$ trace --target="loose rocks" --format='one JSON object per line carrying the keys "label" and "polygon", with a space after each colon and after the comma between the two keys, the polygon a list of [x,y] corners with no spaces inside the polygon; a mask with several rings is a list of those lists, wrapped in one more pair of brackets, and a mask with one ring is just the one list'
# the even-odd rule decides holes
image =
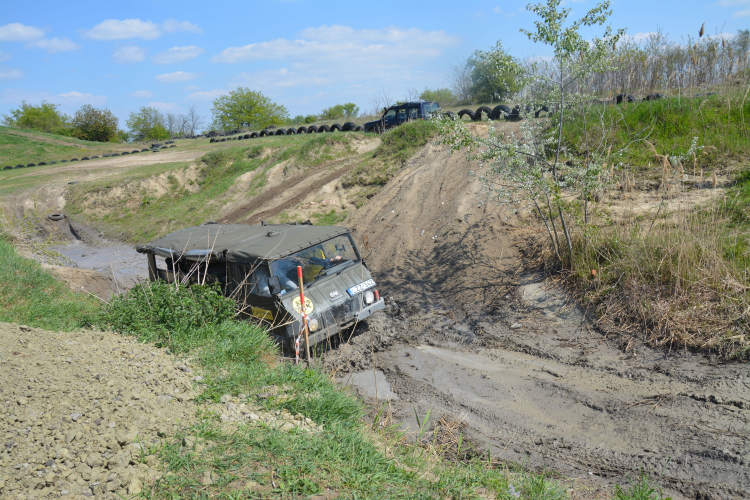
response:
{"label": "loose rocks", "polygon": [[29,327],[0,323],[0,428],[3,434],[0,449],[0,497],[11,499],[99,496],[106,498],[136,494],[161,475],[153,451],[163,438],[191,425],[195,417],[191,374],[180,369],[185,363],[148,344],[142,344],[113,333],[86,331],[67,333],[55,333]]}

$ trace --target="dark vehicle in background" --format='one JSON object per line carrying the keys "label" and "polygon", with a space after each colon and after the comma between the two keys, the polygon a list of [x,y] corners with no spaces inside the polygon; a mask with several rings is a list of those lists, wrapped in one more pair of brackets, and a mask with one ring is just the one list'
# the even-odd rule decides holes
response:
{"label": "dark vehicle in background", "polygon": [[374,132],[381,133],[387,130],[398,126],[406,122],[421,119],[429,119],[442,111],[438,102],[432,101],[421,101],[404,103],[392,106],[386,110],[381,118],[377,120],[365,123],[363,127],[365,132]]}
{"label": "dark vehicle in background", "polygon": [[295,339],[302,330],[302,307],[298,285],[297,266],[302,266],[305,300],[304,309],[308,316],[310,346],[321,342],[384,308],[384,303],[348,228],[295,223],[291,224],[231,225],[207,224],[178,231],[136,248],[138,252],[147,254],[150,281],[163,280],[169,283],[219,283],[224,294],[235,300],[242,315],[264,322],[275,339],[284,348],[294,349]]}

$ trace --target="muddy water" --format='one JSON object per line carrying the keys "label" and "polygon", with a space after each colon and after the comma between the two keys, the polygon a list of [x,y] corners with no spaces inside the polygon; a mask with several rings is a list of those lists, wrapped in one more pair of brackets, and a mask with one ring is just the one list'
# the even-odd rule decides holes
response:
{"label": "muddy water", "polygon": [[[392,390],[391,405],[402,425],[416,427],[416,416],[432,412],[433,423],[443,414],[464,420],[468,434],[481,450],[491,446],[493,456],[524,463],[535,469],[552,469],[580,485],[611,492],[612,483],[627,483],[627,476],[646,471],[674,498],[747,498],[750,487],[750,372],[746,364],[715,365],[705,358],[682,352],[670,353],[639,346],[627,353],[592,329],[582,313],[559,294],[545,289],[541,282],[527,279],[518,291],[519,302],[510,301],[498,315],[465,317],[454,311],[422,309],[406,311],[391,306],[386,314],[373,316],[361,334],[331,356],[330,363],[355,374],[349,382],[364,397],[373,398],[372,346],[378,371],[378,391]],[[379,377],[383,372],[387,385]]]}
{"label": "muddy water", "polygon": [[53,246],[54,249],[72,261],[75,267],[100,271],[114,276],[117,286],[123,290],[127,290],[137,283],[148,279],[148,270],[145,256],[136,252],[134,246],[125,244],[103,241],[95,246],[82,240],[75,240],[67,244]]}

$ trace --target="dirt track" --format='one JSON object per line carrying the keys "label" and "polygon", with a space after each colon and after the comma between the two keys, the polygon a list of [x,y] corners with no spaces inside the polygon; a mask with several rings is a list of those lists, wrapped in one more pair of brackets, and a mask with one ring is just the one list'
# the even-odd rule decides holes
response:
{"label": "dirt track", "polygon": [[[362,208],[353,213],[344,224],[352,228],[360,245],[367,234],[371,249],[362,250],[383,295],[390,297],[389,314],[374,315],[351,342],[326,354],[324,363],[344,381],[352,382],[364,396],[372,395],[372,353],[375,349],[375,366],[388,382],[378,399],[392,390],[394,417],[406,426],[415,426],[415,411],[422,417],[432,408],[433,422],[448,414],[467,423],[466,432],[479,447],[491,445],[492,455],[524,463],[533,468],[555,470],[583,487],[611,491],[610,485],[645,470],[675,498],[745,498],[750,488],[750,379],[746,364],[715,365],[707,358],[686,353],[655,351],[638,344],[626,354],[615,340],[604,338],[576,308],[535,282],[534,276],[522,276],[519,248],[531,233],[522,219],[508,208],[485,204],[477,179],[468,174],[479,166],[469,165],[461,155],[451,156],[430,144],[408,161],[404,169]],[[232,220],[241,220],[260,213],[272,215],[300,202],[299,194],[307,192],[307,200],[319,199],[324,186],[316,181],[324,177],[328,187],[334,182],[327,167],[284,193],[282,199],[265,200],[263,192],[245,207],[254,214],[233,208]],[[277,189],[277,184],[269,182],[267,189]]]}

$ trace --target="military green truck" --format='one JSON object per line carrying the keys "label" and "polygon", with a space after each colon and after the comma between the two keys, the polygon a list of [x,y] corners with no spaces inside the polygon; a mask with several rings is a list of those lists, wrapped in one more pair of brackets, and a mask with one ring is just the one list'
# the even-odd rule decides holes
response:
{"label": "military green truck", "polygon": [[310,346],[324,341],[384,308],[384,303],[349,230],[343,227],[317,226],[308,223],[264,224],[254,226],[207,224],[178,231],[135,248],[148,257],[149,279],[187,284],[218,283],[223,293],[236,301],[243,316],[264,322],[277,342],[285,349],[293,349],[295,339],[302,330],[302,306],[298,287],[297,266],[302,266],[305,301],[304,307],[308,318]]}

